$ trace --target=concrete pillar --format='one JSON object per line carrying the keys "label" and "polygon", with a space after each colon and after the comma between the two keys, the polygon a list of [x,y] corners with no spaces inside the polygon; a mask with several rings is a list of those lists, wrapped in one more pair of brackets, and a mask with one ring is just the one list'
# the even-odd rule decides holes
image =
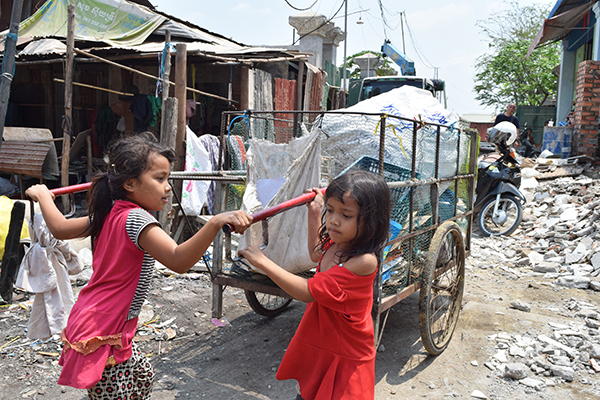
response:
{"label": "concrete pillar", "polygon": [[323,67],[323,49],[324,39],[328,33],[332,28],[327,22],[327,17],[321,14],[314,12],[308,11],[296,15],[290,16],[288,21],[290,25],[296,29],[301,38],[299,42],[299,52],[311,54],[308,61],[311,64],[321,68]]}
{"label": "concrete pillar", "polygon": [[367,53],[365,54],[354,58],[354,62],[359,66],[360,70],[360,78],[362,79],[368,77],[372,77],[376,76],[376,71],[377,67],[381,65],[382,63],[379,56],[377,56],[371,53]]}
{"label": "concrete pillar", "polygon": [[339,43],[345,39],[345,35],[342,29],[338,27],[335,27],[333,23],[327,23],[332,25],[332,29],[329,31],[324,39],[323,48],[323,61],[327,61],[332,64],[336,66],[337,54],[337,48],[339,45]]}
{"label": "concrete pillar", "polygon": [[558,82],[557,112],[556,117],[557,122],[563,120],[571,110],[572,106],[574,86],[575,72],[576,68],[575,63],[575,51],[568,51],[568,37],[562,40],[563,50],[561,56],[561,61]]}
{"label": "concrete pillar", "polygon": [[600,28],[598,22],[600,19],[600,5],[597,1],[592,7],[597,22],[594,27],[593,50],[593,61],[600,61]]}

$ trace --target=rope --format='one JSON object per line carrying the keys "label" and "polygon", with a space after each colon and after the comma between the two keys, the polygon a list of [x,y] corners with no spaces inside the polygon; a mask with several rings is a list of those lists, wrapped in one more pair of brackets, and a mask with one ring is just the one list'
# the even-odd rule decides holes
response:
{"label": "rope", "polygon": [[[163,89],[163,81],[165,78],[165,65],[167,54],[167,49],[177,52],[173,44],[166,42],[162,52],[159,55],[159,80],[157,80],[156,85],[155,97],[159,97],[159,93],[162,93]],[[170,51],[169,54],[170,56]]]}
{"label": "rope", "polygon": [[248,134],[250,131],[250,123],[249,116],[247,110],[245,110],[243,115],[240,115],[234,118],[233,118],[228,127],[228,139],[229,141],[231,129],[233,125],[234,122],[238,119],[243,118],[246,123]]}
{"label": "rope", "polygon": [[[402,152],[407,159],[409,158],[404,148],[402,140],[402,137],[397,133],[396,128],[393,124],[389,124],[384,126],[386,127],[384,128],[392,128],[392,130],[394,134],[398,139],[400,143]],[[378,135],[377,134],[379,130],[379,126],[381,122],[381,118],[377,123],[376,127],[375,128],[374,135]]]}
{"label": "rope", "polygon": [[12,73],[4,72],[4,68],[6,57],[7,42],[9,39],[14,41],[15,42],[19,41],[18,40],[18,34],[13,33],[9,32],[2,41],[4,44],[5,49],[2,61],[1,70],[2,72],[1,77],[11,82],[14,76],[16,64],[14,62],[13,65],[13,69]]}

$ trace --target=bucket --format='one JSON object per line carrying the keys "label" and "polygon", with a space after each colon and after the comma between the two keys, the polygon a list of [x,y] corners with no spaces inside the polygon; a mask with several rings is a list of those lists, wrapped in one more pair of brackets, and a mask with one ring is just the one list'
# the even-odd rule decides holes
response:
{"label": "bucket", "polygon": [[547,150],[556,155],[560,155],[561,158],[568,158],[571,154],[571,143],[573,132],[573,127],[547,126],[544,129],[542,151]]}

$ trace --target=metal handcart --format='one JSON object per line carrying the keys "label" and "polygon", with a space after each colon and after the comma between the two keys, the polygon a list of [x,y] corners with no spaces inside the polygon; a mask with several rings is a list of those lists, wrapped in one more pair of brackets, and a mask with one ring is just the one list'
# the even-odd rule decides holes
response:
{"label": "metal handcart", "polygon": [[[392,306],[419,290],[419,320],[423,345],[430,354],[438,355],[448,346],[459,316],[464,286],[465,258],[470,255],[477,151],[477,135],[455,127],[396,117],[385,114],[354,113],[335,111],[318,113],[290,111],[254,112],[224,112],[221,137],[222,148],[232,131],[246,139],[253,138],[283,142],[302,135],[318,125],[328,142],[333,140],[334,152],[323,146],[321,172],[331,179],[349,169],[362,169],[381,174],[390,187],[392,198],[391,236],[385,250],[385,259],[378,271],[374,286],[373,314],[377,347]],[[241,267],[231,256],[231,234],[217,235],[213,247],[213,264],[210,272],[213,285],[213,317],[222,318],[222,292],[228,286],[244,289],[249,305],[259,314],[269,316],[282,312],[293,299],[266,276]],[[261,221],[264,240],[268,243],[268,220],[279,213],[312,200],[308,194],[253,215],[256,222]],[[218,182],[216,193],[217,212],[230,208],[232,193],[226,182]],[[340,131],[345,131],[336,144],[332,138]],[[309,278],[314,272],[310,270],[299,274]],[[239,206],[239,200],[232,202]]]}

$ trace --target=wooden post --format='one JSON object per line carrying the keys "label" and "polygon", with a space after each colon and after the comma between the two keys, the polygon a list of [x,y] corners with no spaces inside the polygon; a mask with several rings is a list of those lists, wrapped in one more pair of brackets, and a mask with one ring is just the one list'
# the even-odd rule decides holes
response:
{"label": "wooden post", "polygon": [[[160,141],[163,146],[173,148],[175,144],[177,129],[177,123],[178,99],[171,97],[166,99],[162,108],[162,119],[164,128],[161,133],[161,137]],[[173,218],[169,218],[169,214],[172,209],[172,201],[173,197],[171,195],[168,202],[161,212],[159,212],[159,221],[165,232],[170,233]]]}
{"label": "wooden post", "polygon": [[250,91],[249,84],[249,67],[242,64],[240,75],[240,110],[245,110],[249,109],[249,95]]}
{"label": "wooden post", "polygon": [[163,133],[167,129],[167,125],[165,123],[165,116],[166,102],[169,97],[170,85],[169,85],[171,65],[170,43],[171,39],[171,33],[167,29],[165,36],[165,46],[169,45],[166,50],[166,54],[164,68],[164,74],[162,84],[162,114],[160,132],[159,136],[161,139],[161,143],[163,143],[162,138]]}
{"label": "wooden post", "polygon": [[12,299],[13,285],[16,280],[19,268],[19,261],[18,257],[20,237],[24,219],[25,209],[25,203],[17,201],[14,205],[11,214],[8,233],[5,242],[5,250],[2,261],[2,269],[0,273],[0,296],[9,303]]}
{"label": "wooden post", "polygon": [[22,4],[22,0],[13,0],[13,4],[9,29],[9,33],[5,42],[5,49],[3,57],[2,67],[0,82],[0,148],[2,143],[1,137],[2,138],[10,93],[10,89],[13,76],[13,71],[15,60],[17,38],[19,25],[21,18]]}
{"label": "wooden post", "polygon": [[[69,185],[69,178],[70,150],[72,130],[72,101],[73,79],[74,42],[75,16],[75,4],[68,5],[67,48],[65,74],[65,87],[64,102],[65,114],[63,118],[63,145],[61,169],[61,186],[65,187]],[[68,195],[62,195],[62,201],[63,213],[68,211],[70,207]]]}
{"label": "wooden post", "polygon": [[86,144],[87,166],[87,181],[91,181],[92,176],[93,172],[93,153],[91,136],[89,133],[86,137]]}
{"label": "wooden post", "polygon": [[[174,147],[176,158],[174,169],[178,171],[183,171],[185,162],[185,146],[186,124],[186,98],[187,76],[187,45],[180,43],[176,45],[175,86],[175,96],[178,100],[177,107],[177,133]],[[177,181],[173,188],[181,196],[182,181]]]}
{"label": "wooden post", "polygon": [[[296,94],[296,105],[295,109],[299,111],[303,109],[302,101],[303,97],[303,90],[304,84],[303,80],[304,76],[304,70],[305,66],[304,61],[300,60],[298,62],[298,70]],[[298,137],[300,133],[300,125],[299,125],[303,118],[301,114],[295,113],[294,116],[294,137]]]}

